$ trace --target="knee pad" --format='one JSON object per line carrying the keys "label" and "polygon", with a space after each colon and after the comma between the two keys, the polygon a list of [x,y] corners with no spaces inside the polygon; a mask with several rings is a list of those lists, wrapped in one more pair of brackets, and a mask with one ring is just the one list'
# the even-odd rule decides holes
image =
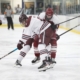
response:
{"label": "knee pad", "polygon": [[44,44],[40,44],[39,43],[38,48],[39,51],[46,48],[46,45]]}
{"label": "knee pad", "polygon": [[30,45],[25,45],[22,49],[21,51],[25,53],[27,53],[30,49]]}

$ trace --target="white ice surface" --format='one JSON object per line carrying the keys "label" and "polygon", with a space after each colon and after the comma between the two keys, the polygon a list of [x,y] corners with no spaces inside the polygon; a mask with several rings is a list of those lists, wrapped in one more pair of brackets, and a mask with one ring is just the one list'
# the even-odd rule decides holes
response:
{"label": "white ice surface", "polygon": [[[37,66],[38,67],[41,63],[41,62],[37,64],[33,65],[32,66],[31,61],[34,57],[33,50],[32,48],[30,51],[23,60],[22,63],[23,66],[20,68],[18,68],[14,67],[14,64],[18,56],[20,51],[18,50],[11,54],[1,60],[0,61],[0,80],[80,80],[80,35],[75,34],[70,32],[69,32],[65,34],[60,37],[60,40],[58,40],[58,45],[56,59],[57,64],[54,67],[54,68],[45,72],[38,72]],[[4,56],[6,54],[16,48],[17,43],[21,36],[22,30],[22,28],[15,28],[15,30],[14,31],[10,30],[9,31],[5,28],[0,28],[0,57]],[[58,34],[60,34],[64,32],[64,30],[59,29],[58,32]]]}

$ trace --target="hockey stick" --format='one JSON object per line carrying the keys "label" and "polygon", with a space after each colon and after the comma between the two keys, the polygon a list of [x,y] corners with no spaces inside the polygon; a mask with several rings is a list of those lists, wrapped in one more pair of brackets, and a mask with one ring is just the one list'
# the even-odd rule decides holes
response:
{"label": "hockey stick", "polygon": [[61,36],[66,33],[79,26],[80,26],[80,24],[77,25],[72,28],[71,28],[68,30],[59,35],[60,36]]}
{"label": "hockey stick", "polygon": [[59,25],[66,22],[70,21],[79,17],[80,17],[80,15],[78,16],[77,16],[73,18],[67,20],[59,23],[55,25]]}
{"label": "hockey stick", "polygon": [[12,53],[16,51],[17,50],[18,50],[16,47],[15,49],[11,51],[2,57],[1,56],[0,60]]}

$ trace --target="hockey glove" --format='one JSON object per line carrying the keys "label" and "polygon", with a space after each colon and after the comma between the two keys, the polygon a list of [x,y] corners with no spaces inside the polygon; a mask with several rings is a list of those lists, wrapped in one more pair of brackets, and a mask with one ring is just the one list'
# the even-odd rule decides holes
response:
{"label": "hockey glove", "polygon": [[51,26],[49,26],[53,29],[51,30],[55,30],[57,27],[57,25],[53,25],[55,24],[51,22]]}
{"label": "hockey glove", "polygon": [[57,33],[56,35],[56,39],[59,40],[60,38],[60,37]]}
{"label": "hockey glove", "polygon": [[17,45],[17,47],[20,51],[23,47],[23,42],[21,41],[19,41]]}

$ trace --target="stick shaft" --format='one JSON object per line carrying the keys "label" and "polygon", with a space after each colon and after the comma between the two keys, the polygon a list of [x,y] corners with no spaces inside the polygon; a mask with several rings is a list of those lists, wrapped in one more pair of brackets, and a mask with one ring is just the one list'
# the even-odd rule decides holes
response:
{"label": "stick shaft", "polygon": [[5,55],[0,58],[0,60],[5,57],[17,50],[17,48],[15,48],[15,49],[11,51]]}
{"label": "stick shaft", "polygon": [[73,18],[67,20],[57,24],[58,25],[59,25],[66,22],[70,21],[79,17],[80,17],[80,15],[78,16],[77,16]]}
{"label": "stick shaft", "polygon": [[66,31],[59,35],[60,36],[61,36],[66,33],[79,26],[80,26],[80,24],[78,25],[77,25],[70,29]]}

